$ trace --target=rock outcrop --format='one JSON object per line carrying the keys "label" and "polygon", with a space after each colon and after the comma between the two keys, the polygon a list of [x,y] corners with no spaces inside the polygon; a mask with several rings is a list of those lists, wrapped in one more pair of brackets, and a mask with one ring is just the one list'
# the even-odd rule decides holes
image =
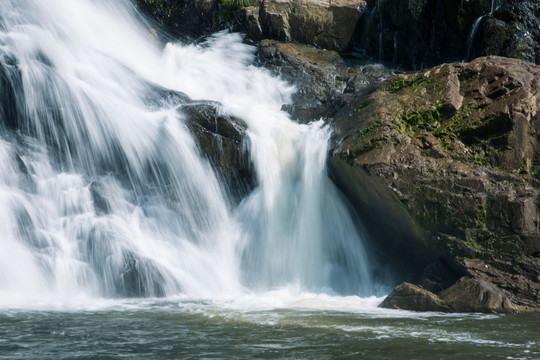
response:
{"label": "rock outcrop", "polygon": [[322,118],[331,118],[344,104],[343,94],[351,94],[370,85],[385,79],[393,75],[393,71],[377,64],[363,64],[352,58],[345,58],[334,52],[298,44],[286,43],[273,40],[262,40],[258,47],[258,55],[259,65],[263,66],[297,87],[298,91],[294,94],[292,104],[285,105],[284,109],[290,112],[293,118],[301,122],[307,122]]}
{"label": "rock outcrop", "polygon": [[[381,86],[363,90],[335,116],[334,151],[329,165],[334,179],[360,213],[377,239],[387,239],[380,242],[383,252],[397,259],[404,258],[427,267],[436,262],[454,280],[465,275],[505,291],[512,305],[538,309],[540,288],[539,272],[540,236],[538,221],[540,150],[539,144],[540,67],[517,60],[488,56],[466,64],[444,64],[420,74],[399,75],[390,79]],[[448,287],[428,270],[417,281],[438,290]],[[455,311],[464,311],[460,305],[453,305]],[[480,306],[471,311],[488,310]],[[482,270],[493,269],[489,276]]]}
{"label": "rock outcrop", "polygon": [[540,4],[535,1],[489,0],[459,1],[437,0],[370,0],[368,4],[368,9],[362,21],[364,30],[358,43],[369,55],[381,61],[404,65],[409,68],[418,69],[439,64],[446,61],[453,61],[489,55],[499,55],[522,59],[526,61],[539,63],[540,28],[539,23]]}
{"label": "rock outcrop", "polygon": [[540,2],[529,2],[525,1],[514,4],[507,4],[502,6],[482,19],[478,32],[471,45],[471,57],[490,55],[498,55],[521,59],[538,64],[540,64]]}
{"label": "rock outcrop", "polygon": [[381,307],[395,309],[407,310],[424,311],[449,312],[451,308],[445,304],[438,296],[418,286],[405,282],[395,287],[392,293],[385,299],[381,305]]}
{"label": "rock outcrop", "polygon": [[211,101],[194,101],[185,94],[152,85],[152,91],[148,91],[149,97],[145,100],[148,105],[158,108],[167,107],[174,107],[178,109],[181,118],[185,125],[193,135],[201,152],[211,163],[220,179],[230,191],[230,199],[233,203],[241,200],[254,187],[255,179],[251,164],[251,159],[249,153],[249,141],[246,131],[247,127],[243,121],[234,117],[224,114],[221,109],[221,104]]}
{"label": "rock outcrop", "polygon": [[524,312],[529,311],[534,311],[534,309],[524,306],[516,306],[510,299],[509,295],[492,284],[491,282],[479,279],[467,277],[461,277],[454,285],[437,295],[427,290],[409,283],[403,283],[395,287],[393,291],[380,305],[381,307],[395,309],[421,311],[452,312],[472,312],[495,313],[514,313],[520,311]]}

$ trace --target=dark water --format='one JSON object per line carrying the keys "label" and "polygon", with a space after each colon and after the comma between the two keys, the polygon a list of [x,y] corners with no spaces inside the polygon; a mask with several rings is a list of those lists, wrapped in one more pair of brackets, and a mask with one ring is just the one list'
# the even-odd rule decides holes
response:
{"label": "dark water", "polygon": [[237,304],[233,307],[205,302],[177,301],[164,303],[130,303],[94,310],[0,310],[0,359],[105,359],[128,358],[133,359],[180,358],[282,358],[333,359],[337,358],[398,359],[540,359],[540,315],[509,315],[505,316],[469,314],[451,315],[431,313],[414,313],[376,309],[372,306],[363,311],[359,309],[323,309],[330,304],[313,304],[268,310],[246,309]]}

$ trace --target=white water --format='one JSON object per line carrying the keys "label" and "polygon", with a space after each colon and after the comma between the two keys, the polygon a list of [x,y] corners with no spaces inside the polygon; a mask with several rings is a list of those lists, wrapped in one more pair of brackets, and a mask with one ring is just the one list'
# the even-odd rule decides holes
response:
{"label": "white water", "polygon": [[[74,300],[102,297],[161,296],[187,296],[191,298],[223,298],[298,286],[302,291],[365,295],[374,292],[362,238],[337,190],[327,177],[325,167],[329,129],[319,123],[298,126],[279,108],[290,99],[294,88],[253,66],[254,49],[242,44],[239,34],[218,34],[202,45],[168,44],[164,49],[154,42],[148,29],[138,22],[133,6],[126,0],[0,0],[0,71],[3,75],[0,118],[0,160],[3,165],[0,181],[0,294],[3,304],[29,304],[38,299]],[[226,189],[197,148],[197,144],[185,126],[180,101],[162,99],[163,88],[184,92],[193,99],[220,101],[222,112],[242,119],[248,126],[250,152],[257,178],[257,187],[236,207],[231,206]],[[13,88],[13,99],[6,95]]]}

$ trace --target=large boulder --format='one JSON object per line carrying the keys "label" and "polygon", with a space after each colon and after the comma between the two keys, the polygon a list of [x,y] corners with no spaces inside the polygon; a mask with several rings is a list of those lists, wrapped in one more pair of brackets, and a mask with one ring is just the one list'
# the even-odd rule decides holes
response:
{"label": "large boulder", "polygon": [[533,312],[539,310],[534,307],[516,305],[510,300],[511,296],[507,291],[503,290],[492,283],[482,279],[467,277],[461,277],[454,285],[438,294],[435,294],[427,290],[409,283],[403,283],[395,287],[391,294],[390,293],[379,306],[384,308],[419,311],[458,312],[508,313],[523,312]]}
{"label": "large boulder", "polygon": [[445,304],[438,296],[427,290],[415,285],[405,282],[395,287],[391,294],[379,305],[384,308],[407,310],[426,311],[448,312],[452,309]]}
{"label": "large boulder", "polygon": [[[360,90],[333,118],[335,129],[329,168],[333,179],[344,192],[363,218],[381,252],[390,258],[396,267],[410,270],[410,275],[402,281],[418,275],[417,280],[440,290],[464,275],[504,288],[510,295],[506,297],[515,306],[527,306],[538,309],[540,237],[538,218],[540,163],[540,112],[540,67],[522,61],[497,57],[486,57],[464,64],[445,64],[419,74],[399,75],[378,86]],[[467,259],[478,259],[488,268],[498,270],[485,278]],[[432,272],[421,269],[444,269],[446,281],[441,281]]]}
{"label": "large boulder", "polygon": [[213,101],[194,101],[183,93],[152,85],[152,91],[148,91],[148,95],[145,101],[148,106],[158,109],[165,108],[176,108],[185,125],[193,135],[201,154],[209,160],[220,179],[231,196],[233,203],[239,201],[254,188],[255,176],[253,172],[249,150],[249,139],[246,132],[247,128],[246,124],[240,119],[224,114],[220,103]]}
{"label": "large boulder", "polygon": [[522,2],[515,4],[506,4],[484,18],[479,27],[478,32],[472,41],[470,57],[490,55],[498,55],[521,59],[535,63],[540,64],[540,2]]}

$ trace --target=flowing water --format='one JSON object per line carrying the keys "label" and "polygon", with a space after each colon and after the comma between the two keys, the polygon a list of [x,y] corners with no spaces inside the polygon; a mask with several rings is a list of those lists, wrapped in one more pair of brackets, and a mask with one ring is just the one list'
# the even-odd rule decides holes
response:
{"label": "flowing water", "polygon": [[[477,324],[513,324],[513,317],[422,315],[376,309],[387,287],[371,280],[376,264],[369,263],[362,226],[353,220],[342,196],[325,174],[330,129],[318,121],[305,126],[294,123],[280,107],[290,101],[295,88],[253,65],[255,48],[242,44],[240,35],[219,33],[200,44],[159,44],[128,0],[0,0],[0,160],[3,166],[0,181],[0,358],[87,358],[204,356],[327,357],[375,354],[396,338],[421,345],[463,343],[463,349],[491,349],[499,355],[522,348],[519,356],[537,356],[534,330],[520,320],[516,332],[526,335],[504,340],[498,331]],[[238,203],[230,199],[233,191],[221,182],[186,125],[182,108],[188,101],[217,101],[220,114],[234,116],[247,125],[247,143],[256,179],[256,187]],[[460,324],[473,327],[469,330],[458,330]]]}
{"label": "flowing water", "polygon": [[62,311],[41,309],[31,311],[14,309],[0,313],[0,359],[114,359],[123,358],[138,359],[177,358],[358,359],[539,359],[540,353],[538,318],[525,315],[502,316],[463,314],[411,313],[373,308],[378,299],[290,294],[277,291],[266,296],[256,295],[228,301],[178,299],[166,301],[125,301],[111,304],[96,302],[85,308],[61,304]]}

